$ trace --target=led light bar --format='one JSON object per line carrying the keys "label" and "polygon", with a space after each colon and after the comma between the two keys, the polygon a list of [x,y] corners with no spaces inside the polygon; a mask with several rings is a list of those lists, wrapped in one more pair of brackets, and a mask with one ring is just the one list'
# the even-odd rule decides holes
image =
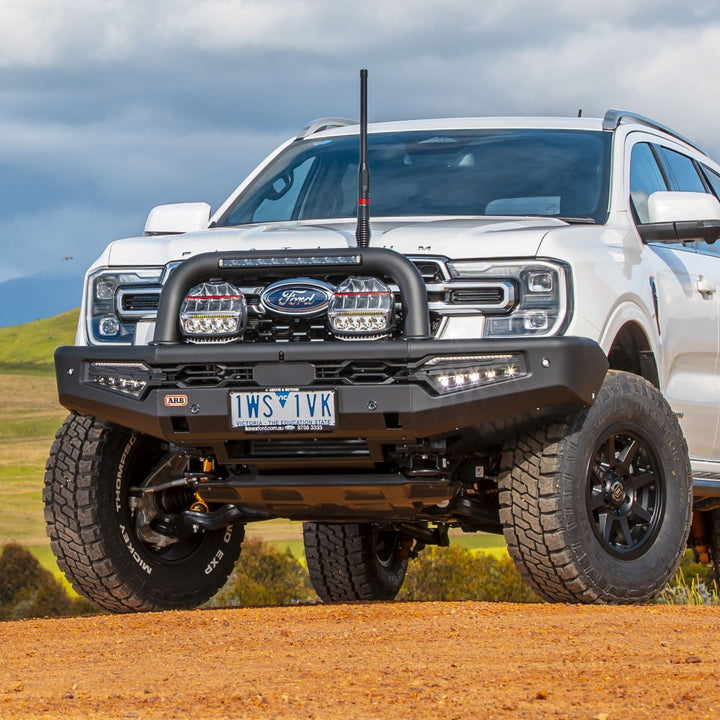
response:
{"label": "led light bar", "polygon": [[249,268],[308,266],[359,265],[361,261],[360,256],[336,256],[329,255],[323,256],[284,257],[281,256],[269,258],[223,258],[219,260],[218,264],[220,268]]}
{"label": "led light bar", "polygon": [[440,394],[452,393],[517,379],[528,374],[523,353],[509,353],[507,354],[493,354],[458,356],[443,356],[431,358],[421,366],[419,376],[431,385]]}

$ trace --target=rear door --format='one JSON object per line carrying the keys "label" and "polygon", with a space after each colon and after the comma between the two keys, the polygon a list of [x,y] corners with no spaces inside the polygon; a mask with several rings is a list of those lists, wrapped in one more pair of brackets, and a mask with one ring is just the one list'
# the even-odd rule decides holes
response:
{"label": "rear door", "polygon": [[[715,457],[717,428],[720,415],[720,382],[718,378],[718,360],[720,352],[720,263],[697,251],[696,244],[680,244],[650,243],[648,247],[655,270],[653,281],[656,300],[657,320],[663,357],[661,384],[665,395],[674,411],[680,414],[680,422],[693,459],[710,460]],[[647,222],[647,200],[652,191],[667,190],[709,191],[693,160],[674,149],[651,142],[634,143],[631,152],[630,181],[631,202],[637,223]]]}

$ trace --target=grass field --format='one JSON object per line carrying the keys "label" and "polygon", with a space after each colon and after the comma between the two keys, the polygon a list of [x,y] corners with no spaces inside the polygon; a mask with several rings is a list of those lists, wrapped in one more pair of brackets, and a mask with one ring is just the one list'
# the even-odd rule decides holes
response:
{"label": "grass field", "polygon": [[51,318],[47,318],[20,325],[0,328],[0,373],[29,374],[53,374],[53,355],[55,348],[61,345],[73,344],[78,320],[78,309]]}
{"label": "grass field", "polygon": [[[43,565],[59,575],[44,530],[42,499],[44,467],[54,435],[68,412],[58,404],[53,369],[53,353],[56,346],[73,343],[78,310],[19,326],[0,328],[0,427],[0,487],[3,491],[3,511],[0,515],[0,546],[10,541],[17,541],[29,547]],[[301,524],[282,519],[247,525],[247,537],[259,537],[281,549],[289,548],[295,557],[304,558]],[[507,553],[502,536],[483,534],[452,533],[453,544],[490,553],[497,556]]]}

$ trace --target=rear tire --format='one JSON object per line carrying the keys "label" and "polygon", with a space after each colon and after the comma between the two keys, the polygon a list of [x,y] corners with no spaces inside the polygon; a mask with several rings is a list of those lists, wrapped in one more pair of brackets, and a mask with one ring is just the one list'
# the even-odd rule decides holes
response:
{"label": "rear tire", "polygon": [[571,417],[567,423],[551,424],[521,437],[504,455],[500,479],[500,516],[509,551],[523,577],[538,594],[551,601],[595,603],[644,603],[656,596],[673,576],[685,550],[691,520],[692,484],[687,448],[675,415],[657,389],[639,376],[610,371],[592,407]]}
{"label": "rear tire", "polygon": [[[239,555],[245,527],[237,525],[176,540],[153,533],[150,524],[159,493],[153,495],[130,492],[130,488],[157,482],[153,479],[182,476],[183,459],[168,453],[161,441],[90,416],[72,413],[66,420],[56,436],[46,468],[44,494],[46,528],[59,566],[77,591],[100,606],[112,612],[144,611],[193,608],[208,600],[224,583]],[[185,498],[176,496],[165,500],[183,503]]]}
{"label": "rear tire", "polygon": [[319,597],[326,602],[363,601],[389,601],[394,599],[401,588],[406,572],[408,560],[401,558],[398,549],[400,534],[393,529],[370,523],[329,524],[307,522],[302,524],[307,563],[311,581]]}

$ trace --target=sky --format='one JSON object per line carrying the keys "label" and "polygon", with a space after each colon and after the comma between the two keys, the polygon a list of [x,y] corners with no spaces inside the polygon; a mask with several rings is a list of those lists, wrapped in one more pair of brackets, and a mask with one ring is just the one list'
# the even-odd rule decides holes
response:
{"label": "sky", "polygon": [[715,0],[633,1],[503,0],[490,3],[474,0],[367,0],[361,3],[338,0],[73,0],[0,0],[0,284],[23,278],[77,277],[78,295],[48,304],[46,316],[78,304],[82,273],[111,239],[142,233],[147,213],[155,204],[205,200],[215,208],[268,152],[317,116],[358,117],[358,69],[369,68],[369,120],[480,115],[569,115],[602,116],[607,108],[623,108],[652,117],[693,139],[720,160],[720,7]]}

